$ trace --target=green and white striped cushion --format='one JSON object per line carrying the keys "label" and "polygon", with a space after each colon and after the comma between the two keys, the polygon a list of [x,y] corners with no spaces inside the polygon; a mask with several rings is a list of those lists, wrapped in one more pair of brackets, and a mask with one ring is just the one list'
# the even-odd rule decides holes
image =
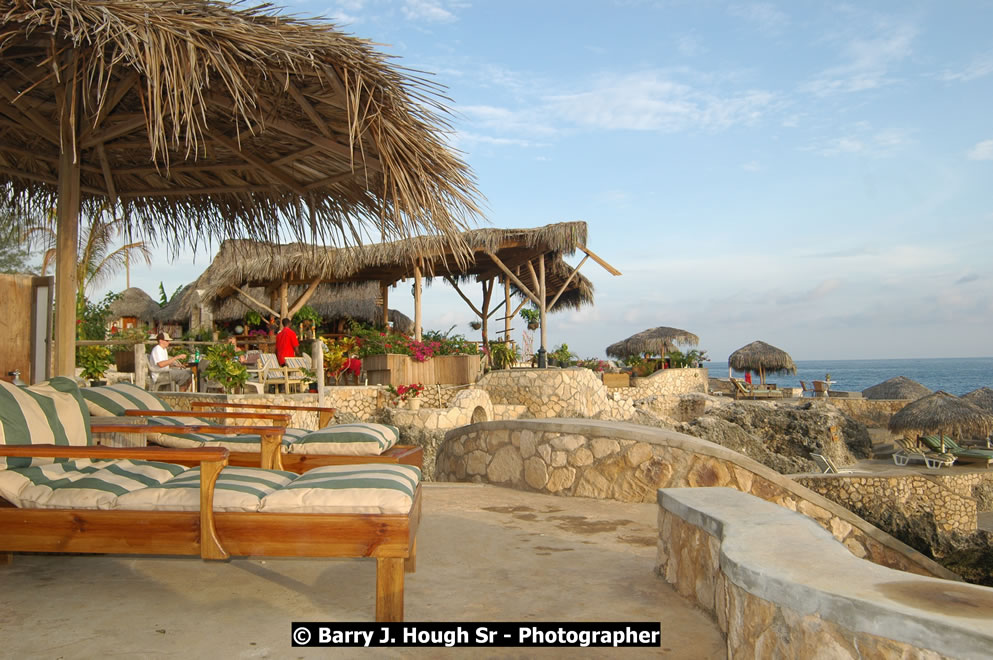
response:
{"label": "green and white striped cushion", "polygon": [[[209,434],[190,432],[186,433],[147,433],[147,441],[162,446],[174,448],[194,448],[204,446],[204,443],[213,438]],[[184,426],[205,424],[210,425],[215,422],[195,417],[154,416],[147,419],[147,425],[163,425]]]}
{"label": "green and white striped cushion", "polygon": [[64,479],[77,479],[96,471],[105,465],[105,461],[96,461],[89,459],[71,459],[56,463],[52,463],[31,467],[11,468],[0,470],[0,497],[16,506],[20,506],[20,493],[26,486]]}
{"label": "green and white striped cushion", "polygon": [[[204,442],[203,446],[212,447],[225,447],[232,451],[257,453],[261,451],[261,437],[257,434],[231,435],[209,434]],[[305,429],[287,428],[284,433],[281,445],[281,449],[285,454],[293,442],[311,433],[311,431]]]}
{"label": "green and white striped cushion", "polygon": [[400,464],[363,464],[320,467],[311,470],[298,477],[290,484],[264,498],[259,510],[263,512],[302,513],[378,513],[405,514],[410,511],[415,491],[420,481],[421,473],[417,467]]}
{"label": "green and white striped cushion", "polygon": [[[71,378],[57,377],[47,382],[28,387],[19,387],[0,380],[0,445],[54,444],[58,445],[87,446],[92,444],[88,412],[77,385]],[[14,458],[0,457],[0,469],[7,467],[25,467],[57,462],[50,458]]]}
{"label": "green and white striped cushion", "polygon": [[[257,468],[225,467],[216,481],[213,511],[257,511],[263,497],[292,482],[297,475],[289,472]],[[133,491],[118,497],[114,508],[124,510],[167,510],[198,511],[200,506],[200,467],[195,467],[160,485]]]}
{"label": "green and white striped cushion", "polygon": [[68,473],[56,479],[44,480],[25,486],[19,493],[20,506],[26,508],[62,509],[80,508],[89,509],[113,509],[118,497],[129,492],[161,484],[189,469],[184,466],[159,462],[121,459],[123,460],[97,461],[75,473]]}
{"label": "green and white striped cushion", "polygon": [[399,441],[399,431],[397,427],[389,425],[369,423],[352,423],[332,425],[310,433],[292,442],[287,453],[300,454],[325,454],[358,456],[379,455],[394,446]]}
{"label": "green and white striped cushion", "polygon": [[139,410],[168,411],[172,409],[167,403],[154,394],[129,383],[120,383],[112,385],[90,388],[84,388],[82,393],[91,414],[95,416],[122,416],[126,410]]}

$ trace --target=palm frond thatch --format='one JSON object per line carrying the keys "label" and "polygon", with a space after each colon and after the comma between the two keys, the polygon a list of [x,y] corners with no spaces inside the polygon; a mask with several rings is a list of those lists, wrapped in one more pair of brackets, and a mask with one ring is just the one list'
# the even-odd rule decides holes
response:
{"label": "palm frond thatch", "polygon": [[118,299],[113,302],[108,308],[110,318],[135,317],[144,323],[148,324],[153,322],[160,310],[158,303],[139,287],[132,287],[123,291]]}
{"label": "palm frond thatch", "polygon": [[898,376],[887,380],[883,382],[865,389],[862,392],[864,398],[871,399],[910,399],[915,400],[931,394],[931,390],[911,379],[902,376]]}
{"label": "palm frond thatch", "polygon": [[944,434],[960,436],[975,435],[985,437],[993,430],[993,413],[982,409],[969,402],[942,391],[937,391],[910,403],[891,417],[888,426],[891,432],[915,432],[921,434]]}
{"label": "palm frond thatch", "polygon": [[785,351],[762,341],[755,341],[731,353],[728,359],[729,366],[738,371],[747,371],[768,373],[782,372],[796,374],[796,366],[790,355]]}
{"label": "palm frond thatch", "polygon": [[676,328],[662,326],[642,331],[622,341],[611,345],[606,348],[606,354],[611,357],[622,359],[628,356],[641,354],[662,355],[671,350],[675,345],[680,344],[693,346],[698,345],[699,339],[695,334]]}
{"label": "palm frond thatch", "polygon": [[[8,203],[40,216],[56,205],[61,149],[73,150],[80,167],[82,205],[92,212],[109,201],[127,221],[130,233],[163,241],[176,249],[187,243],[236,236],[272,241],[282,232],[332,245],[354,243],[374,231],[376,236],[403,237],[419,233],[456,234],[479,212],[473,174],[445,142],[450,128],[440,86],[396,65],[365,40],[346,35],[324,20],[289,17],[270,5],[249,8],[214,0],[0,0],[4,38],[0,47],[0,108],[6,128],[0,136],[0,182],[5,183]],[[60,139],[61,95],[68,89],[75,132],[70,140]]]}
{"label": "palm frond thatch", "polygon": [[982,387],[965,394],[961,398],[985,410],[993,412],[993,389],[986,387]]}

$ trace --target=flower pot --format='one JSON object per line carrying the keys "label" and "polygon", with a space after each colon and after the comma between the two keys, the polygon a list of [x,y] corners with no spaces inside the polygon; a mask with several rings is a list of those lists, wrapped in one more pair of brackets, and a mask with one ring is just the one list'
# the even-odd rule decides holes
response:
{"label": "flower pot", "polygon": [[527,326],[529,330],[535,330],[539,328],[539,323],[537,322],[528,322]]}
{"label": "flower pot", "polygon": [[93,387],[98,387],[105,386],[107,385],[107,381],[103,380],[91,380],[90,382],[90,386]]}
{"label": "flower pot", "polygon": [[413,398],[406,401],[406,407],[408,410],[415,411],[419,410],[421,406],[421,400],[417,398]]}

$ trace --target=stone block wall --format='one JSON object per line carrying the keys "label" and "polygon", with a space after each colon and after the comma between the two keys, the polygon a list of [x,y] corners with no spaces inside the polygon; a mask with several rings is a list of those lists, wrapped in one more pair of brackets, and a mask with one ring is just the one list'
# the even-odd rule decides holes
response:
{"label": "stone block wall", "polygon": [[656,571],[681,594],[712,614],[726,639],[729,658],[955,658],[987,657],[993,634],[986,622],[993,619],[993,590],[984,587],[903,574],[856,559],[808,520],[729,489],[661,490]]}
{"label": "stone block wall", "polygon": [[672,431],[622,423],[577,419],[537,419],[479,423],[449,431],[437,454],[434,480],[482,482],[561,496],[577,496],[633,502],[654,502],[658,488],[726,486],[748,493],[811,517],[857,556],[887,566],[921,574],[955,577],[951,572],[838,505],[741,454],[709,442]]}
{"label": "stone block wall", "polygon": [[611,407],[607,397],[606,389],[597,375],[589,369],[575,367],[566,369],[504,369],[491,371],[480,380],[477,386],[487,391],[493,403],[524,405],[532,416],[541,418],[552,417],[564,417],[574,415],[590,417]]}
{"label": "stone block wall", "polygon": [[675,395],[693,392],[709,393],[708,369],[704,368],[675,368],[657,371],[646,377],[632,378],[632,388],[639,391],[633,396],[642,397],[650,394],[659,395]]}
{"label": "stone block wall", "polygon": [[829,403],[836,406],[847,415],[871,428],[887,428],[890,417],[912,401],[908,399],[891,400],[881,399],[854,399],[830,398]]}
{"label": "stone block wall", "polygon": [[928,476],[916,474],[905,474],[889,476],[825,475],[796,476],[798,483],[847,508],[876,511],[895,506],[917,508],[932,514],[937,525],[946,531],[974,532],[977,528],[977,503],[972,497],[955,492],[939,480]]}

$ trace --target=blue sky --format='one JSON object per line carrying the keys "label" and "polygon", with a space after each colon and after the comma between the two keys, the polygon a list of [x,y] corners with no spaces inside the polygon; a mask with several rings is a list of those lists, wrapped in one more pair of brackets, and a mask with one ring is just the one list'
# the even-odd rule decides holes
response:
{"label": "blue sky", "polygon": [[[715,362],[757,338],[779,346],[798,359],[990,356],[993,321],[993,113],[993,5],[990,1],[889,3],[648,1],[554,2],[412,0],[304,1],[287,6],[297,16],[329,16],[350,33],[376,42],[408,68],[427,72],[446,88],[453,114],[452,145],[463,152],[486,199],[486,222],[496,227],[531,227],[577,219],[589,223],[589,247],[624,273],[616,278],[589,261],[582,271],[596,287],[596,306],[550,316],[548,349],[564,342],[582,357],[602,356],[606,346],[647,328],[665,324],[693,331]],[[471,311],[446,284],[428,288],[424,327],[470,334]],[[153,293],[162,279],[170,292],[203,270],[212,254],[186,255],[167,265],[164,254],[152,270],[134,268],[131,282]],[[390,304],[413,317],[412,302],[401,285]],[[123,290],[123,275],[108,288]]]}

